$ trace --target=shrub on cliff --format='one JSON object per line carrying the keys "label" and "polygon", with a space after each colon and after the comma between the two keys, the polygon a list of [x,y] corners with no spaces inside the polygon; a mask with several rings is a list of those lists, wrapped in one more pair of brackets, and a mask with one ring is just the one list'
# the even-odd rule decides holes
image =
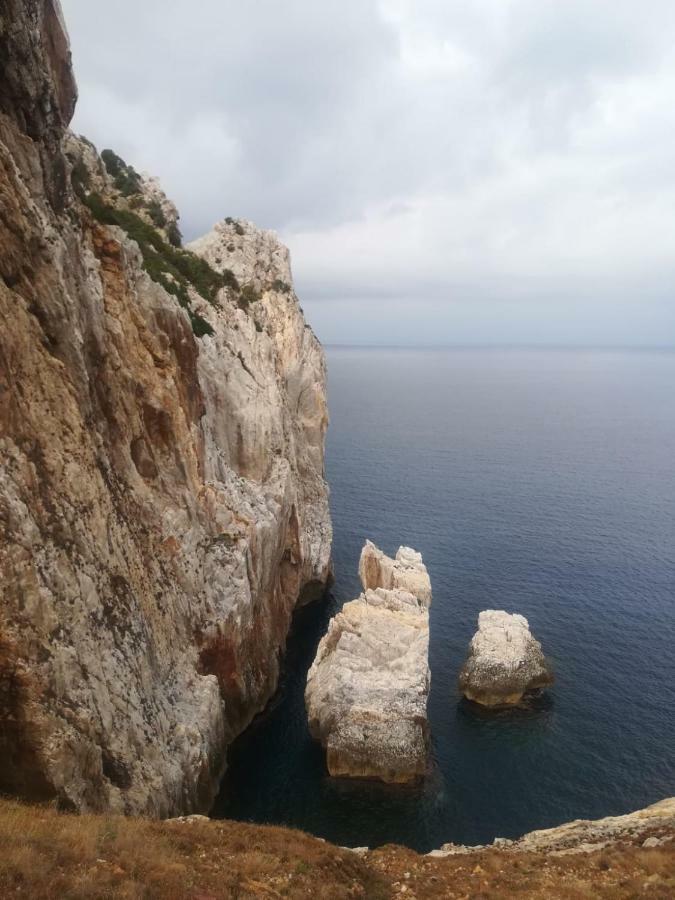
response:
{"label": "shrub on cliff", "polygon": [[147,206],[147,211],[154,224],[159,228],[164,228],[167,224],[165,215],[160,203],[156,200],[151,200]]}
{"label": "shrub on cliff", "polygon": [[238,300],[238,304],[241,309],[247,310],[250,304],[257,302],[261,299],[261,294],[256,290],[252,284],[246,284],[241,290]]}
{"label": "shrub on cliff", "polygon": [[142,188],[141,178],[132,166],[127,165],[125,161],[110,149],[106,149],[101,152],[101,157],[108,173],[113,179],[116,189],[126,197],[132,196],[140,192]]}
{"label": "shrub on cliff", "polygon": [[217,305],[217,294],[221,287],[239,285],[232,273],[222,274],[212,269],[206,261],[184,249],[175,248],[166,242],[154,228],[130,210],[118,209],[109,205],[95,192],[81,197],[98,221],[104,224],[119,226],[137,243],[142,254],[144,269],[152,279],[177,298],[179,302],[189,313],[195,336],[214,333],[210,325],[200,316],[192,311],[189,297],[188,286],[192,286],[202,297],[213,305]]}
{"label": "shrub on cliff", "polygon": [[126,197],[132,196],[141,192],[142,188],[142,183],[140,177],[131,166],[128,169],[119,173],[114,180],[114,184],[117,190]]}
{"label": "shrub on cliff", "polygon": [[124,169],[126,169],[126,164],[122,158],[120,157],[110,149],[104,149],[101,153],[101,158],[109,175],[114,178]]}
{"label": "shrub on cliff", "polygon": [[167,234],[169,242],[172,246],[179,248],[182,246],[182,235],[176,222],[171,222],[167,229]]}

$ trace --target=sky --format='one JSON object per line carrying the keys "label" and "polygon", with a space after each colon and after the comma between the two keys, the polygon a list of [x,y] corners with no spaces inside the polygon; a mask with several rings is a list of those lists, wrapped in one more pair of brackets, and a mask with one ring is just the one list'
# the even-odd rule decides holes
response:
{"label": "sky", "polygon": [[61,0],[70,32],[80,96],[72,127],[102,148],[111,147],[136,168],[159,176],[168,195],[178,204],[185,238],[196,238],[225,216],[241,217],[277,231],[291,250],[296,289],[310,323],[325,343],[410,345],[485,344],[675,345],[675,3],[668,0],[314,0]]}

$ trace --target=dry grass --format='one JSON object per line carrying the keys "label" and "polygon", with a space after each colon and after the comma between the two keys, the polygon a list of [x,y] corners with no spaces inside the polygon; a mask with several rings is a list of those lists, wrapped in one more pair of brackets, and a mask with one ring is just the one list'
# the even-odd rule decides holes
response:
{"label": "dry grass", "polygon": [[386,875],[395,892],[405,885],[404,897],[421,900],[429,898],[500,900],[513,897],[541,900],[589,900],[593,898],[646,898],[650,900],[673,900],[675,896],[675,840],[655,849],[642,849],[642,841],[649,835],[646,831],[632,842],[622,841],[611,847],[589,853],[578,853],[562,856],[539,853],[510,852],[494,848],[473,854],[430,860],[402,848],[386,847],[369,854],[368,861],[372,867]]}
{"label": "dry grass", "polygon": [[340,850],[300,832],[227,822],[162,822],[118,817],[66,815],[47,808],[26,806],[9,801],[0,801],[0,896],[50,900],[57,897],[78,900],[97,898],[160,898],[170,900],[211,900],[216,898],[299,897],[332,898],[384,898],[390,896],[385,881],[352,853]]}
{"label": "dry grass", "polygon": [[364,859],[297,831],[229,822],[164,822],[108,816],[72,816],[47,809],[0,800],[0,898],[91,900],[98,898],[161,898],[165,900],[217,900],[221,898],[293,898],[382,900],[399,896],[409,900],[431,898],[500,900],[507,897],[577,900],[644,897],[653,900],[675,898],[675,840],[653,849],[641,848],[646,834],[592,853],[558,856],[491,849],[474,854],[437,859],[421,856],[403,847],[385,847],[370,853]]}

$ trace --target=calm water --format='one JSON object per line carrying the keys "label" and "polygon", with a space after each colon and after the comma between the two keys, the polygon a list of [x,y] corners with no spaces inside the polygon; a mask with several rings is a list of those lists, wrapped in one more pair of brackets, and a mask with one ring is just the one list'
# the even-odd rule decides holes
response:
{"label": "calm water", "polygon": [[[295,826],[343,844],[373,846],[394,840],[424,851],[448,841],[478,843],[578,818],[623,813],[675,793],[675,352],[460,350],[426,351],[334,349],[328,351],[331,422],[326,462],[332,493],[336,582],[328,602],[302,611],[295,620],[282,687],[269,710],[234,746],[215,815]],[[321,751],[309,738],[302,701],[306,672],[330,615],[359,592],[356,564],[366,536],[390,554],[404,543],[422,551],[432,579],[430,658],[432,686],[429,708],[433,739],[432,772],[423,787],[414,790],[329,780]],[[460,701],[455,683],[480,609],[499,608],[524,613],[554,666],[558,680],[537,712],[481,716]]]}

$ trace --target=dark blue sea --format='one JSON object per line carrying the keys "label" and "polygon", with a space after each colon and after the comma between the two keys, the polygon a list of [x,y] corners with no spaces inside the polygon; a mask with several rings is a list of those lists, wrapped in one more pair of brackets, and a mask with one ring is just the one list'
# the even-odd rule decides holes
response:
{"label": "dark blue sea", "polygon": [[[234,745],[214,815],[297,827],[341,844],[374,846],[397,841],[424,852],[445,842],[481,843],[578,818],[624,813],[675,794],[675,351],[406,349],[328,349],[330,425],[326,460],[334,525],[335,584],[327,600],[296,615],[279,693],[268,709]],[[326,775],[322,750],[310,740],[302,700],[306,673],[331,614],[360,593],[356,565],[366,537],[392,555],[401,543],[422,551],[433,586],[430,632],[432,762],[429,777],[419,789],[332,780]],[[486,716],[461,700],[455,683],[480,611],[491,607],[524,614],[554,666],[557,681],[535,710]]]}

